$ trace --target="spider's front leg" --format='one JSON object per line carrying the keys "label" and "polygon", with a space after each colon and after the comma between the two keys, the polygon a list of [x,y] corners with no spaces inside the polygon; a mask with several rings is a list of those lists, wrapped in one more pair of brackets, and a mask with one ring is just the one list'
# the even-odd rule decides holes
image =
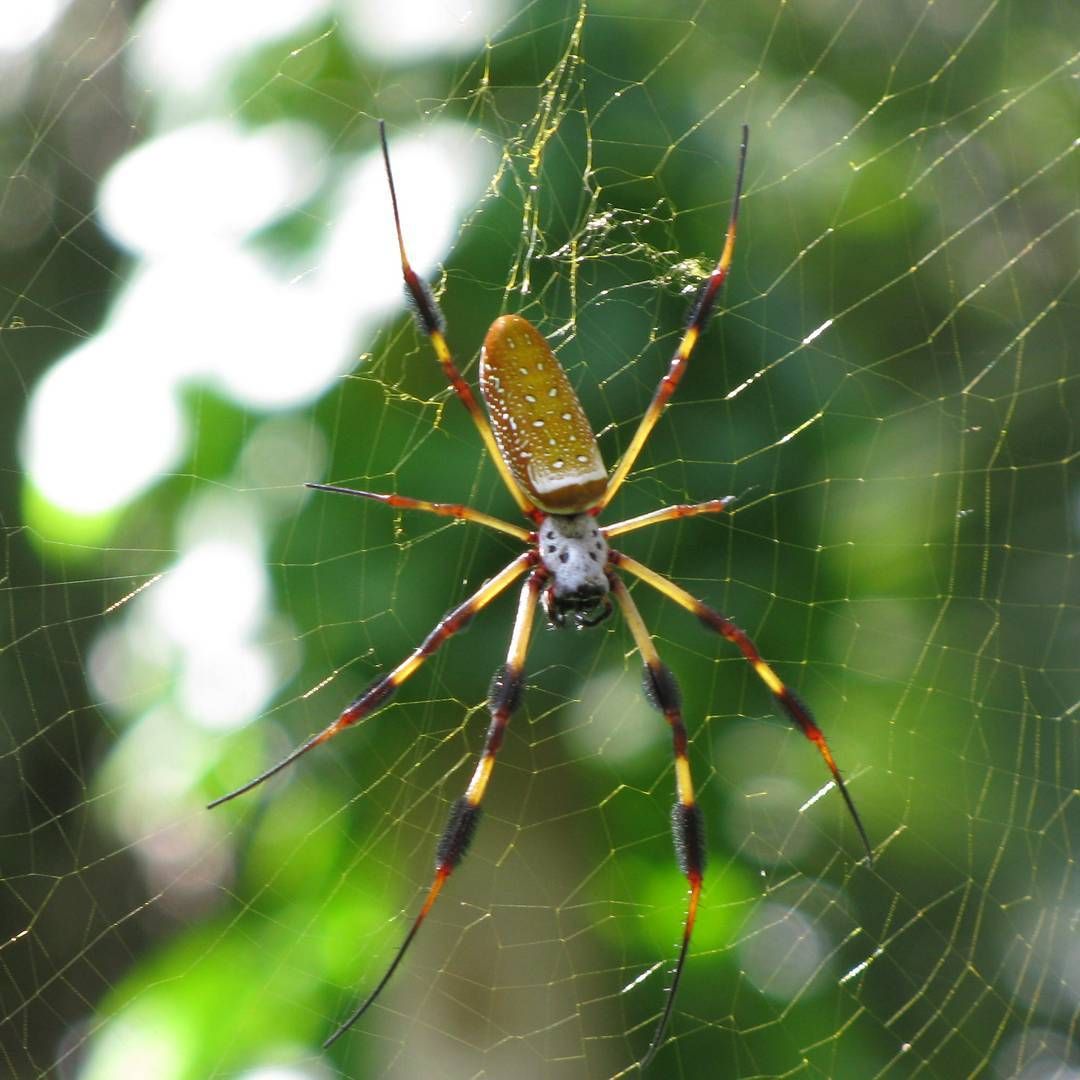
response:
{"label": "spider's front leg", "polygon": [[410,265],[405,249],[396,192],[390,160],[384,121],[379,120],[379,135],[392,207],[404,284],[413,303],[417,323],[429,339],[438,360],[451,387],[470,415],[488,451],[489,456],[521,511],[528,517],[533,518],[535,509],[512,476],[500,452],[490,424],[483,412],[469,384],[458,370],[445,336],[445,320],[431,290],[419,277]]}
{"label": "spider's front leg", "polygon": [[539,596],[547,571],[541,566],[532,572],[521,590],[517,614],[505,664],[496,671],[490,686],[488,701],[491,718],[483,752],[464,795],[454,801],[436,852],[435,875],[425,900],[408,933],[381,979],[368,996],[325,1042],[327,1048],[358,1021],[379,996],[399,965],[450,875],[466,854],[478,824],[482,802],[510,717],[520,704],[524,683],[524,666]]}
{"label": "spider's front leg", "polygon": [[608,505],[629,474],[636,460],[681,380],[691,356],[707,326],[717,298],[729,271],[732,261],[744,178],[749,130],[745,123],[742,128],[742,137],[734,196],[724,244],[721,254],[709,277],[703,284],[691,308],[686,328],[670,362],[668,370],[661,379],[650,403],[627,449],[611,474],[600,508]]}

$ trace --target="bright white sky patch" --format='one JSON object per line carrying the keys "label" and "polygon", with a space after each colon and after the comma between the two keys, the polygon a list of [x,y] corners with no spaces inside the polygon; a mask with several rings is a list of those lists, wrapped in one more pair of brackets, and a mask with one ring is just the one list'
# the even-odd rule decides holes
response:
{"label": "bright white sky patch", "polygon": [[358,52],[371,54],[397,62],[412,61],[432,54],[472,50],[481,46],[491,37],[505,18],[507,5],[501,0],[410,0],[407,5],[388,3],[384,0],[344,0],[339,6],[339,15],[345,36]]}
{"label": "bright white sky patch", "polygon": [[154,610],[158,622],[178,644],[202,652],[243,640],[260,624],[267,611],[267,585],[259,551],[248,544],[217,539],[205,541],[189,550],[161,582],[146,595]]}
{"label": "bright white sky patch", "polygon": [[[218,533],[194,542],[156,586],[145,594],[145,612],[152,634],[164,633],[175,647],[176,699],[186,717],[205,729],[231,729],[248,722],[262,710],[274,694],[282,665],[258,640],[268,617],[270,599],[261,546],[248,530],[254,525],[241,514],[215,514],[215,500],[209,500],[189,519],[190,531]],[[235,532],[226,539],[222,532],[232,521]],[[130,627],[137,633],[137,619]]]}
{"label": "bright white sky patch", "polygon": [[133,46],[129,52],[133,72],[144,86],[177,93],[197,94],[210,90],[215,83],[232,75],[237,57],[254,52],[267,42],[281,39],[309,25],[315,33],[318,24],[329,16],[331,0],[157,0],[145,8],[132,36]]}
{"label": "bright white sky patch", "polygon": [[124,348],[114,336],[105,331],[57,362],[38,383],[31,398],[20,450],[26,471],[42,495],[52,503],[74,513],[88,515],[103,512],[128,501],[176,463],[183,447],[184,433],[179,407],[172,387],[134,353]]}
{"label": "bright white sky patch", "polygon": [[[354,318],[381,317],[402,303],[403,289],[391,206],[381,155],[375,150],[356,163],[342,179],[331,214],[332,224],[320,249],[312,255],[313,270],[309,282],[330,309],[351,311]],[[475,203],[494,166],[494,150],[469,128],[451,123],[427,127],[421,136],[391,129],[388,138],[406,245],[412,266],[425,278],[456,240],[467,209]]]}
{"label": "bright white sky patch", "polygon": [[[297,408],[320,396],[357,363],[372,327],[401,305],[402,285],[391,211],[380,157],[372,138],[372,151],[342,171],[332,193],[323,236],[314,249],[290,262],[273,256],[251,242],[251,234],[291,211],[315,186],[329,183],[308,164],[314,154],[326,161],[321,144],[290,124],[249,133],[230,123],[196,125],[150,143],[116,166],[103,194],[103,221],[118,241],[146,255],[116,299],[104,331],[57,363],[34,392],[23,440],[23,461],[31,479],[50,503],[79,514],[100,513],[129,502],[165,472],[179,467],[189,436],[177,402],[187,384],[211,385],[245,409]],[[418,136],[393,135],[392,154],[412,265],[425,277],[453,244],[468,208],[476,203],[493,165],[492,149],[467,127],[441,123]]]}
{"label": "bright white sky patch", "polygon": [[[143,753],[132,742],[154,711],[153,702],[165,696],[171,720],[153,738],[154,752],[171,760],[174,748],[203,745],[188,740],[190,729],[176,722],[176,714],[205,730],[227,730],[244,725],[262,712],[297,664],[293,627],[270,622],[270,599],[262,536],[263,498],[256,492],[217,490],[197,496],[187,510],[178,539],[179,557],[126,604],[119,617],[95,643],[90,654],[89,674],[96,696],[119,716],[142,716],[123,741],[125,755]],[[186,771],[174,788],[186,795],[194,767]],[[140,762],[133,771],[144,774],[149,765]]]}
{"label": "bright white sky patch", "polygon": [[251,720],[272,696],[277,680],[273,659],[264,648],[244,642],[232,642],[219,647],[198,649],[190,652],[178,683],[178,700],[185,714],[204,728],[230,730]]}
{"label": "bright white sky patch", "polygon": [[[289,266],[242,242],[242,230],[267,223],[275,200],[269,197],[258,215],[245,206],[241,183],[226,203],[235,212],[231,222],[223,207],[200,214],[192,204],[185,227],[176,231],[176,244],[146,264],[115,315],[155,357],[155,363],[179,378],[210,382],[243,407],[265,408],[297,407],[321,395],[356,363],[358,344],[371,324],[401,305],[402,285],[392,214],[381,156],[374,148],[345,171],[337,183],[322,243],[300,262]],[[427,275],[454,242],[462,219],[490,174],[494,154],[468,128],[440,124],[419,137],[405,135],[393,141],[392,154],[411,262],[420,274]],[[303,157],[303,140],[292,143],[290,131],[271,154],[287,172]],[[168,170],[168,153],[157,168],[141,171],[140,180],[153,202]],[[222,163],[209,154],[189,167],[192,174],[212,176]],[[297,192],[280,187],[276,210],[283,212]],[[252,154],[237,143],[235,155],[258,163],[263,151]],[[262,183],[257,164],[244,181],[256,190]],[[190,143],[208,150],[217,137],[204,141],[201,135]],[[212,237],[199,218],[216,221]],[[202,235],[197,249],[188,246],[191,235]]]}
{"label": "bright white sky patch", "polygon": [[68,0],[17,0],[3,5],[0,21],[0,55],[18,53],[27,50],[49,31],[68,4]]}
{"label": "bright white sky patch", "polygon": [[323,144],[312,129],[299,123],[281,123],[250,130],[230,121],[217,120],[189,125],[143,143],[118,161],[102,182],[99,198],[102,225],[118,242],[137,254],[174,254],[185,249],[200,250],[206,241],[231,237],[239,239],[267,225],[309,196],[322,180],[322,171],[314,163],[323,159]]}
{"label": "bright white sky patch", "polygon": [[257,1066],[241,1075],[240,1080],[329,1080],[331,1075],[330,1070],[319,1061],[294,1065],[276,1064]]}
{"label": "bright white sky patch", "polygon": [[240,245],[206,243],[200,252],[188,251],[147,263],[132,281],[115,310],[115,318],[124,326],[131,349],[151,358],[158,369],[178,382],[208,383],[244,407],[263,409],[297,406],[318,396],[355,363],[357,298],[346,308],[332,308],[328,299],[304,281],[292,281],[266,258]]}
{"label": "bright white sky patch", "polygon": [[184,1075],[186,1059],[183,1049],[183,1036],[174,1029],[166,1012],[151,1004],[133,1003],[96,1030],[79,1073],[81,1080],[112,1080],[117,1077],[153,1077],[157,1080],[173,1080]]}

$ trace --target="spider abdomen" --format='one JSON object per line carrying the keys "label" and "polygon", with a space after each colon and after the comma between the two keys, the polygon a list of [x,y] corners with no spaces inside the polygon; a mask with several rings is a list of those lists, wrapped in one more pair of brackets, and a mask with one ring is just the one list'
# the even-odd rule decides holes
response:
{"label": "spider abdomen", "polygon": [[480,357],[480,386],[501,456],[518,483],[537,507],[551,514],[577,514],[599,503],[606,489],[607,475],[596,440],[576,393],[547,342],[536,328],[521,316],[510,314],[496,319],[486,335]]}

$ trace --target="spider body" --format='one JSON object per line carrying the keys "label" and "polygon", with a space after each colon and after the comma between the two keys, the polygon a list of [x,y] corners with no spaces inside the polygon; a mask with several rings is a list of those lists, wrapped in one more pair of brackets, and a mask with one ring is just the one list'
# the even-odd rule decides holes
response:
{"label": "spider body", "polygon": [[613,537],[679,518],[725,511],[728,498],[672,506],[602,527],[596,518],[620,488],[680,380],[705,327],[731,263],[749,132],[744,125],[735,192],[724,247],[713,271],[702,286],[674,356],[619,464],[607,475],[593,431],[561,365],[539,331],[520,315],[503,315],[487,332],[480,358],[480,386],[490,423],[454,362],[435,299],[410,266],[405,251],[384,128],[379,125],[405,283],[417,316],[456,395],[471,415],[492,461],[531,527],[527,529],[466,506],[320,484],[307,486],[477,523],[518,538],[526,549],[448,614],[402,662],[374,682],[341,711],[337,719],[254,779],[210,804],[214,807],[258,786],[315,747],[375,712],[429,657],[501,593],[524,576],[506,659],[492,678],[487,702],[491,717],[484,748],[463,795],[454,801],[436,851],[434,876],[422,907],[378,984],[323,1045],[329,1046],[363,1015],[390,980],[447,881],[468,850],[508,722],[523,698],[525,661],[538,605],[553,627],[593,627],[619,608],[643,663],[643,685],[648,702],[663,716],[671,732],[676,798],[671,815],[676,861],[689,886],[689,899],[678,958],[658,1024],[640,1066],[645,1069],[662,1044],[689,947],[702,886],[705,858],[704,820],[694,794],[680,692],[674,675],[662,660],[621,575],[626,572],[698,617],[702,625],[739,649],[787,717],[817,747],[851,815],[869,858],[873,858],[867,835],[823,735],[806,706],[765,661],[750,638],[731,621],[669,579],[610,546]]}
{"label": "spider body", "polygon": [[600,504],[607,487],[607,474],[593,431],[569,380],[546,340],[532,324],[517,314],[498,317],[486,335],[480,358],[480,386],[501,455],[515,480],[539,510],[562,515],[576,515]]}
{"label": "spider body", "polygon": [[611,613],[610,584],[605,568],[609,560],[610,550],[602,531],[593,516],[586,512],[573,515],[549,515],[543,518],[537,532],[541,563],[550,576],[550,583],[543,593],[544,608],[550,624],[555,627],[565,627],[568,617],[576,628],[592,626],[602,621]]}

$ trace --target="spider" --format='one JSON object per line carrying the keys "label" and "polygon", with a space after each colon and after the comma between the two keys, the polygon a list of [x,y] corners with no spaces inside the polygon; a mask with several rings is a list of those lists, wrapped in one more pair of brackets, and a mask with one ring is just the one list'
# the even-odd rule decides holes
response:
{"label": "spider", "polygon": [[497,318],[487,332],[480,355],[479,380],[488,418],[456,366],[444,334],[444,319],[431,291],[412,269],[406,254],[383,120],[379,132],[405,285],[420,329],[427,335],[451,387],[469,413],[501,477],[531,527],[521,527],[467,506],[312,483],[310,488],[380,501],[386,505],[466,520],[511,535],[526,544],[526,550],[447,614],[407,658],[348,704],[335,721],[248,783],[210,803],[211,809],[251,790],[334,736],[374,713],[426,660],[489,603],[524,576],[506,660],[493,676],[487,702],[491,717],[484,748],[464,794],[454,802],[436,852],[434,876],[422,906],[379,983],[323,1043],[328,1048],[365,1014],[391,979],[447,881],[465,855],[477,827],[482,802],[508,722],[523,698],[525,661],[537,606],[541,604],[551,628],[588,628],[603,622],[618,605],[643,661],[644,694],[670,725],[673,744],[676,799],[671,816],[677,864],[689,883],[689,899],[679,953],[658,1024],[639,1067],[646,1068],[663,1044],[689,947],[700,898],[705,861],[704,824],[694,794],[678,685],[670,669],[664,664],[619,571],[638,579],[692,613],[707,627],[738,648],[792,722],[817,747],[849,811],[868,858],[873,859],[868,836],[823,735],[806,706],[762,658],[752,639],[732,622],[669,579],[608,545],[613,538],[670,520],[725,511],[731,498],[671,506],[602,527],[596,520],[621,487],[678,384],[706,326],[732,261],[750,130],[743,124],[733,204],[721,255],[694,302],[682,338],[623,457],[609,476],[583,408],[547,341],[525,318],[511,313]]}

